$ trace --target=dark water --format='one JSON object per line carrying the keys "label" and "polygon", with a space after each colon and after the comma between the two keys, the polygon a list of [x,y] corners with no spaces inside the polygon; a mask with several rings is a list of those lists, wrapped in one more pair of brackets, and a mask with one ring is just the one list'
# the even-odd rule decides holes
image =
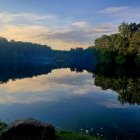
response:
{"label": "dark water", "polygon": [[[1,120],[8,121],[12,121],[17,119],[28,118],[33,118],[52,123],[56,127],[60,129],[72,130],[79,131],[85,131],[94,135],[103,135],[105,138],[113,140],[114,139],[136,139],[140,140],[140,108],[139,104],[140,96],[139,85],[139,81],[129,78],[129,80],[123,79],[125,81],[121,84],[116,82],[117,86],[111,85],[111,83],[117,81],[109,81],[109,78],[105,80],[101,77],[94,77],[92,73],[87,72],[86,70],[79,72],[72,71],[68,68],[61,69],[55,69],[51,71],[47,74],[38,75],[34,76],[28,76],[31,78],[23,78],[11,80],[12,78],[0,84],[0,116]],[[114,86],[113,87],[116,91],[111,90],[106,87],[105,82],[108,86],[108,82],[110,82],[110,87]],[[121,89],[120,85],[124,85],[127,80],[127,89],[125,88]],[[138,95],[132,95],[131,90],[138,93]]]}

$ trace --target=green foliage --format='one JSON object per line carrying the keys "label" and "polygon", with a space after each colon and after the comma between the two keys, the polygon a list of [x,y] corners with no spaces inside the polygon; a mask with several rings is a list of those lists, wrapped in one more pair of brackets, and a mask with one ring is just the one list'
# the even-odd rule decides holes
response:
{"label": "green foliage", "polygon": [[100,63],[109,64],[111,64],[113,60],[113,52],[111,50],[107,49],[102,49],[102,51],[99,50],[97,53],[98,53],[98,58],[100,61]]}
{"label": "green foliage", "polygon": [[104,35],[101,37],[96,39],[94,48],[96,48],[98,55],[97,53],[97,58],[99,63],[106,63],[110,64],[110,63],[118,65],[129,65],[129,62],[134,65],[140,66],[139,56],[140,52],[140,24],[132,23],[129,24],[124,22],[119,26],[119,33],[113,34],[109,36],[105,35]]}
{"label": "green foliage", "polygon": [[117,57],[116,55],[115,58],[115,62],[120,65],[123,65],[126,60],[126,59],[123,53],[118,53]]}
{"label": "green foliage", "polygon": [[57,140],[102,140],[100,138],[96,138],[88,135],[87,134],[83,134],[72,132],[64,131],[60,131],[62,132],[57,132],[56,136],[57,134]]}
{"label": "green foliage", "polygon": [[18,41],[18,42],[11,40],[13,41],[9,41],[5,38],[0,37],[0,63],[2,66],[6,64],[7,65],[16,65],[17,63],[19,64],[21,63],[28,64],[34,61],[36,59],[33,59],[41,55],[43,56],[41,57],[46,56],[50,56],[52,52],[51,48],[46,45],[41,45],[33,43],[23,42]]}
{"label": "green foliage", "polygon": [[[66,131],[56,131],[56,140],[101,140],[99,136],[98,137],[98,138],[91,136],[87,134],[83,134],[74,132]],[[35,138],[29,137],[31,138],[27,137],[23,138],[19,137],[12,138],[14,140],[26,140],[24,139],[29,140],[43,140],[43,136],[42,138],[34,137]],[[2,131],[6,126],[7,128],[7,124],[3,122],[0,122],[0,131]],[[11,137],[8,138],[7,136],[6,140],[12,140],[11,139]],[[4,139],[0,137],[1,140],[5,140],[6,139]]]}
{"label": "green foliage", "polygon": [[6,123],[2,122],[0,122],[0,131],[4,129],[7,125]]}
{"label": "green foliage", "polygon": [[0,63],[1,67],[7,67],[7,66],[11,68],[11,67],[24,66],[45,64],[62,63],[66,62],[69,63],[78,62],[85,63],[90,62],[94,63],[94,51],[93,47],[90,47],[86,49],[80,48],[70,49],[72,50],[68,51],[54,50],[50,47],[46,45],[42,45],[34,43],[25,42],[10,40],[12,41],[8,41],[6,38],[0,37]]}
{"label": "green foliage", "polygon": [[130,45],[128,49],[128,51],[129,53],[140,54],[140,31],[139,30],[132,36],[131,40]]}
{"label": "green foliage", "polygon": [[132,33],[131,30],[130,26],[126,23],[124,21],[119,27],[119,31],[123,38],[130,37]]}
{"label": "green foliage", "polygon": [[135,56],[135,62],[139,68],[140,66],[140,55],[136,55],[138,56]]}
{"label": "green foliage", "polygon": [[140,28],[140,24],[132,23],[129,24],[124,22],[119,26],[119,30],[120,34],[124,37],[122,38],[132,38],[133,34],[135,34]]}
{"label": "green foliage", "polygon": [[99,47],[106,48],[111,48],[112,46],[112,44],[110,36],[104,35],[102,37],[95,40],[95,43],[96,47],[101,48]]}

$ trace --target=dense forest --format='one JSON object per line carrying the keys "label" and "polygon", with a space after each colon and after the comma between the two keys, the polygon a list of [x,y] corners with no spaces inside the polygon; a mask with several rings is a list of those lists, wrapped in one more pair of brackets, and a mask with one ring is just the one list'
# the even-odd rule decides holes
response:
{"label": "dense forest", "polygon": [[97,59],[100,64],[118,65],[125,66],[135,66],[139,67],[140,65],[140,22],[139,24],[133,23],[128,24],[124,22],[119,26],[119,33],[108,35],[104,35],[101,37],[95,40],[95,44],[94,48],[96,49],[97,53]]}
{"label": "dense forest", "polygon": [[72,49],[69,51],[54,50],[50,47],[46,45],[42,45],[33,43],[23,42],[19,41],[17,42],[13,40],[9,41],[6,38],[0,37],[0,65],[4,67],[10,66],[14,67],[23,65],[40,65],[56,63],[65,63],[63,62],[72,63],[77,63],[79,62],[86,63],[87,61],[90,62],[94,59],[93,48],[90,47],[86,49],[80,48]]}
{"label": "dense forest", "polygon": [[7,64],[7,65],[20,63],[21,64],[30,63],[33,59],[33,58],[35,59],[37,57],[42,55],[43,56],[47,56],[45,55],[50,56],[51,54],[51,48],[45,45],[44,46],[42,45],[30,43],[22,42],[17,42],[13,40],[9,41],[6,38],[0,37],[0,64],[3,65]]}

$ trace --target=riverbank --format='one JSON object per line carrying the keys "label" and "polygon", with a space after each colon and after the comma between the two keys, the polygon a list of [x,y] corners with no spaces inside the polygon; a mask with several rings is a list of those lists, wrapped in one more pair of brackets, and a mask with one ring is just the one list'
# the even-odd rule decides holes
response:
{"label": "riverbank", "polygon": [[[14,135],[16,131],[17,133],[17,135],[19,131],[20,132],[21,128],[22,126],[23,128],[22,129],[23,133],[21,134],[26,134],[26,130],[30,128],[27,128],[27,126],[25,126],[25,121],[24,124],[23,122],[21,127],[21,125],[21,123],[20,125],[18,121],[18,123],[14,123],[14,125],[12,124],[13,125],[8,125],[4,122],[0,122],[0,140],[11,140],[12,137],[12,140],[41,140],[46,139],[42,136],[43,137],[38,137],[36,136],[32,137],[32,133],[33,133],[35,132],[31,132],[31,136],[27,136],[25,135],[24,139],[23,136],[14,136],[16,135],[12,136],[11,134],[13,133]],[[67,131],[63,131],[55,130],[55,138],[51,139],[54,140],[100,140],[102,139],[91,136],[87,134],[83,134],[75,132]],[[36,128],[36,126],[30,122],[30,124],[28,123],[29,126],[28,127],[32,125],[32,127],[33,127],[37,130],[38,130],[40,126],[40,123],[38,128]],[[43,129],[39,130],[43,136],[42,130]],[[3,132],[5,133],[3,138]],[[44,126],[45,123],[42,123],[41,125],[43,124]],[[4,130],[7,129],[6,131]],[[6,133],[6,138],[5,136]],[[49,139],[51,140],[50,137]],[[32,129],[31,127],[30,129]]]}
{"label": "riverbank", "polygon": [[99,138],[95,138],[97,137],[90,136],[86,134],[82,134],[74,132],[62,131],[58,131],[56,132],[57,140],[102,140]]}

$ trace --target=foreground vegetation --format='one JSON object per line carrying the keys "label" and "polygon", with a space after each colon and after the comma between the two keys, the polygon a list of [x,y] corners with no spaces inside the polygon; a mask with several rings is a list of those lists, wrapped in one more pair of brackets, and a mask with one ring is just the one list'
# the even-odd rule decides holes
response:
{"label": "foreground vegetation", "polygon": [[[61,131],[57,130],[56,133],[56,140],[100,140],[99,136],[98,138],[94,137],[91,136],[87,134],[83,134],[74,132],[66,131]],[[19,138],[13,138],[12,140],[43,140],[43,138],[36,138],[38,137],[30,138],[25,138],[27,137],[23,138],[17,137]],[[7,128],[7,124],[3,122],[0,122],[0,133],[6,126]],[[6,138],[6,140],[11,140],[11,137],[10,138]],[[2,140],[4,139],[0,137],[0,140]]]}
{"label": "foreground vegetation", "polygon": [[[56,134],[56,139],[54,140],[102,140],[99,138],[95,138],[97,137],[90,136],[86,134],[82,134],[74,132],[62,131],[57,131]],[[44,140],[43,138],[33,137],[35,138],[28,137],[30,138],[26,138],[16,137],[18,138],[13,138],[12,140]],[[11,138],[7,138],[6,140],[10,140],[12,139]],[[5,139],[0,138],[0,140],[5,140]]]}
{"label": "foreground vegetation", "polygon": [[100,140],[100,138],[96,138],[88,135],[86,134],[82,134],[73,132],[63,131],[59,131],[55,134],[57,135],[57,140]]}

